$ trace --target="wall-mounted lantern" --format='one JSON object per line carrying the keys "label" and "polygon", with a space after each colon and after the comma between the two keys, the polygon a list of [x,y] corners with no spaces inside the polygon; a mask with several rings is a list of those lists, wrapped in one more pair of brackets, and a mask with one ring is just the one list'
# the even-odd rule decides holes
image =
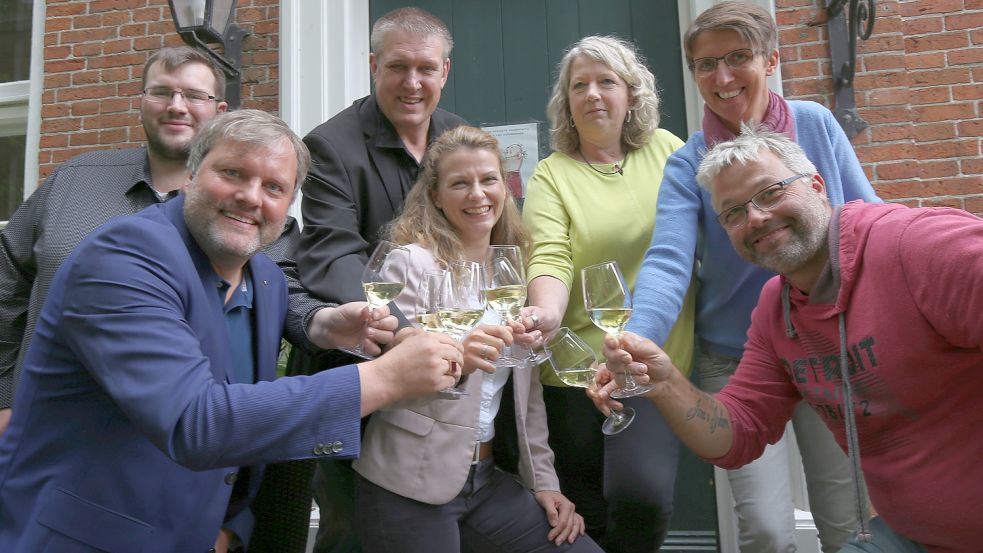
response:
{"label": "wall-mounted lantern", "polygon": [[[238,108],[240,100],[241,64],[242,41],[246,33],[232,22],[235,11],[236,0],[168,0],[177,31],[186,44],[201,51],[213,59],[222,69],[226,75],[227,84],[224,98],[232,110]],[[208,43],[222,43],[223,54],[219,54],[210,48]]]}

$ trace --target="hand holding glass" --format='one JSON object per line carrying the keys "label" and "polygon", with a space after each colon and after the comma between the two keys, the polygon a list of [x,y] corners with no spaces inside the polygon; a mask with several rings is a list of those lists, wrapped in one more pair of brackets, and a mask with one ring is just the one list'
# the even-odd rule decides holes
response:
{"label": "hand holding glass", "polygon": [[[595,389],[596,363],[596,357],[592,349],[576,334],[565,327],[561,327],[549,341],[548,346],[551,352],[550,363],[557,376],[568,386]],[[611,409],[608,417],[602,425],[602,432],[607,435],[617,434],[629,426],[635,416],[634,409],[627,408],[622,411]]]}
{"label": "hand holding glass", "polygon": [[[482,293],[482,272],[479,263],[464,261],[451,262],[440,284],[437,300],[437,319],[445,334],[460,342],[464,337],[480,320],[484,313],[485,305]],[[453,387],[440,391],[444,396],[456,396],[467,395],[465,391],[457,387]]]}
{"label": "hand holding glass", "polygon": [[[518,318],[521,307],[525,304],[527,291],[525,280],[521,272],[516,267],[510,251],[500,246],[491,246],[484,267],[485,298],[489,307],[499,315],[505,324]],[[513,366],[519,363],[524,363],[524,360],[513,357],[511,347],[506,345],[500,358],[495,361],[495,367]],[[509,246],[505,248],[514,248],[518,251],[517,247]]]}
{"label": "hand holding glass", "polygon": [[[410,251],[406,248],[388,241],[381,241],[375,249],[364,268],[362,276],[362,286],[368,302],[370,316],[366,326],[370,323],[375,309],[386,305],[398,296],[405,284],[409,263]],[[339,348],[344,351],[363,358],[369,359],[373,357],[366,353],[360,341],[354,348]]]}
{"label": "hand holding glass", "polygon": [[[619,267],[616,262],[607,262],[582,268],[581,277],[585,307],[592,322],[602,330],[620,337],[631,316],[632,310],[632,301],[631,294]],[[640,385],[635,382],[630,373],[623,373],[624,384],[612,393],[610,397],[619,398],[632,397],[646,393],[656,387],[654,383]]]}

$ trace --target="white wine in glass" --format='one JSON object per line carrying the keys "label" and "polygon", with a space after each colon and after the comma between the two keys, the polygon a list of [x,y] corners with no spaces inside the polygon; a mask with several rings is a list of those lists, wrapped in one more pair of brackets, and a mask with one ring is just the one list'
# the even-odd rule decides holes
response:
{"label": "white wine in glass", "polygon": [[437,309],[440,287],[446,271],[442,270],[433,270],[424,272],[420,281],[415,312],[415,319],[419,327],[429,332],[439,332],[443,330],[438,318]]}
{"label": "white wine in glass", "polygon": [[[485,299],[489,307],[498,314],[504,323],[518,319],[520,310],[526,301],[527,289],[524,276],[521,267],[516,267],[515,263],[521,263],[521,253],[517,246],[489,246],[484,266]],[[513,356],[511,346],[506,346],[501,355],[494,363],[496,367],[512,366],[520,363],[525,365],[525,359],[519,359]]]}
{"label": "white wine in glass", "polygon": [[[550,363],[555,373],[561,381],[571,387],[588,388],[594,389],[595,385],[596,367],[596,357],[592,349],[576,334],[566,327],[561,327],[548,343],[551,352]],[[633,409],[627,408],[622,411],[611,409],[610,414],[602,425],[602,433],[609,435],[617,434],[628,427],[634,418],[635,414]]]}
{"label": "white wine in glass", "polygon": [[[455,261],[450,263],[439,288],[436,311],[438,320],[445,333],[452,338],[460,342],[480,320],[484,312],[485,304],[482,293],[482,274],[481,267],[478,263],[466,261]],[[462,388],[450,387],[439,392],[446,397],[468,395]]]}
{"label": "white wine in glass", "polygon": [[[387,304],[398,296],[405,284],[409,265],[410,251],[406,248],[388,241],[380,241],[370,257],[362,273],[362,286],[370,309],[370,319],[375,310]],[[339,348],[344,351],[366,359],[373,358],[366,353],[360,341],[354,348]]]}
{"label": "white wine in glass", "polygon": [[[612,261],[586,267],[581,270],[581,281],[585,307],[592,322],[600,329],[620,337],[631,316],[632,310],[632,300],[630,291],[617,263]],[[623,374],[624,384],[612,393],[610,397],[619,398],[632,397],[646,393],[656,387],[653,383],[638,385],[629,372]]]}

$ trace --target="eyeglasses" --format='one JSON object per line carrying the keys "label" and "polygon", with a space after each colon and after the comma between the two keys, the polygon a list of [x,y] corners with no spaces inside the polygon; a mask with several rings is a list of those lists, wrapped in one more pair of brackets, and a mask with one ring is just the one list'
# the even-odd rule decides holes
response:
{"label": "eyeglasses", "polygon": [[768,211],[780,204],[786,196],[786,187],[797,180],[811,176],[803,173],[794,175],[764,188],[755,193],[748,201],[725,210],[718,215],[717,219],[722,226],[729,229],[735,229],[744,226],[748,220],[748,204],[752,205],[760,211]]}
{"label": "eyeglasses", "polygon": [[181,96],[187,104],[198,106],[206,104],[207,102],[217,100],[216,97],[200,90],[189,90],[173,89],[166,87],[153,87],[143,90],[144,97],[149,101],[166,104],[170,103],[176,93]]}
{"label": "eyeglasses", "polygon": [[714,73],[718,66],[718,61],[723,60],[729,68],[738,69],[742,69],[753,59],[754,55],[753,50],[744,48],[732,51],[720,57],[706,57],[695,59],[688,66],[690,70],[702,75],[708,75]]}

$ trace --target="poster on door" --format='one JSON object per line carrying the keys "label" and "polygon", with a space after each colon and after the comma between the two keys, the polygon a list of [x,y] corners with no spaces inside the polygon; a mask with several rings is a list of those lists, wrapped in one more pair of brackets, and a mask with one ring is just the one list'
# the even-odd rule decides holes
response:
{"label": "poster on door", "polygon": [[481,127],[497,138],[503,156],[505,171],[504,178],[512,194],[520,205],[525,195],[526,186],[539,159],[539,122],[534,122],[486,126]]}

